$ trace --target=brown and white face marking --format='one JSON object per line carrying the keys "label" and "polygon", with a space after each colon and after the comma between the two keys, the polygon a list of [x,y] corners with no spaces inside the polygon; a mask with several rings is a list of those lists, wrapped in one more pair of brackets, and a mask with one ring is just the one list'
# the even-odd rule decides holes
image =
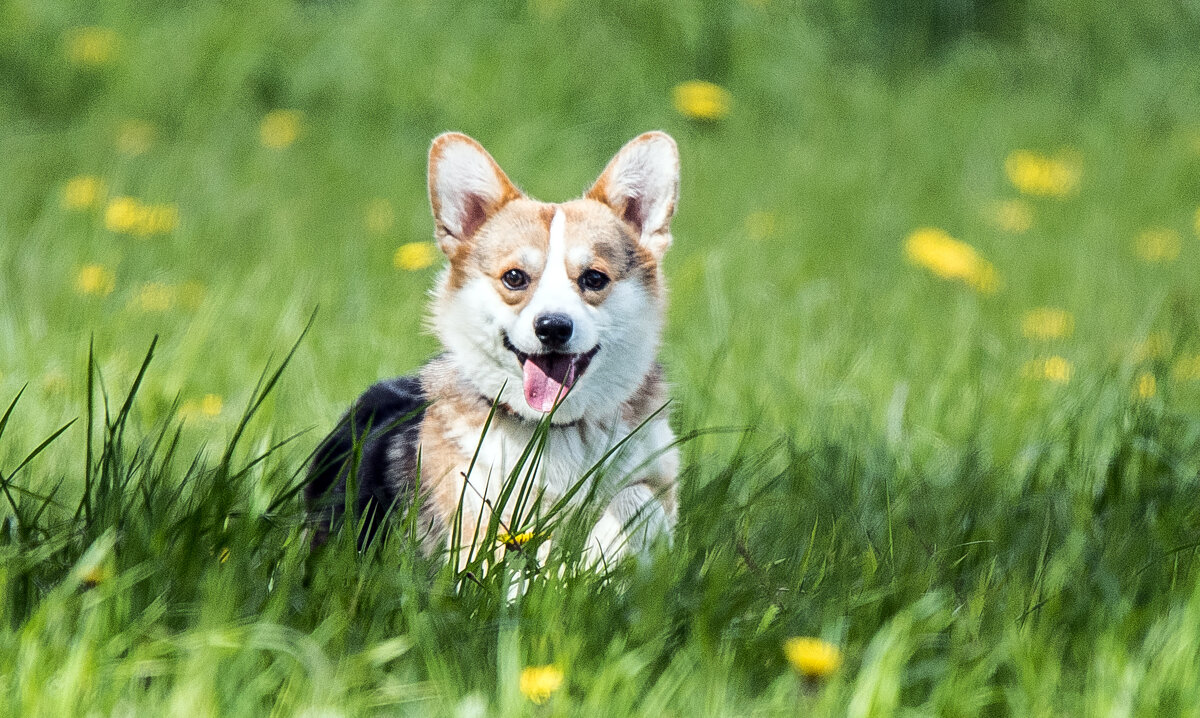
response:
{"label": "brown and white face marking", "polygon": [[674,141],[662,132],[643,133],[620,150],[585,197],[560,204],[544,203],[527,197],[512,184],[489,154],[473,139],[453,132],[435,138],[430,152],[429,183],[438,243],[451,262],[434,291],[432,326],[458,370],[483,396],[495,397],[522,416],[535,420],[557,405],[554,423],[567,423],[586,416],[607,416],[635,393],[652,366],[661,331],[665,298],[659,265],[671,241],[669,225],[678,193],[678,153]]}

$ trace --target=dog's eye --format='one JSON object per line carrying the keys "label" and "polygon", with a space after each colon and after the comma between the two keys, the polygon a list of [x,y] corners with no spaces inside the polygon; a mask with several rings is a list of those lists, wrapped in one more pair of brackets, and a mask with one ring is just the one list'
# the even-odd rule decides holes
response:
{"label": "dog's eye", "polygon": [[602,272],[594,269],[588,269],[581,274],[578,281],[580,287],[585,290],[596,291],[602,290],[610,282],[610,278]]}
{"label": "dog's eye", "polygon": [[514,269],[507,270],[502,276],[502,282],[509,290],[524,290],[529,284],[529,275],[525,272],[519,269]]}

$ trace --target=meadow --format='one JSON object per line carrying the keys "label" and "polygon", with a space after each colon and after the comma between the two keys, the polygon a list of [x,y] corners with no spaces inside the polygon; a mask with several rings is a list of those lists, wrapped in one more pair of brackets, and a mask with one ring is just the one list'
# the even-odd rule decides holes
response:
{"label": "meadow", "polygon": [[[61,0],[0,0],[0,411],[0,600],[0,712],[7,715],[481,715],[1200,716],[1200,127],[1200,9],[1195,2],[813,2],[426,2],[72,3]],[[466,576],[417,555],[402,535],[359,554],[351,529],[311,552],[298,490],[309,454],[351,400],[372,381],[413,371],[439,349],[422,326],[428,291],[439,269],[423,174],[430,138],[451,128],[476,136],[526,192],[551,202],[579,195],[623,142],[648,128],[670,131],[682,149],[683,189],[665,268],[671,305],[662,353],[683,453],[681,519],[674,546],[598,574],[574,571],[569,553],[555,554],[517,601],[506,598],[526,559],[511,551],[496,570]]]}

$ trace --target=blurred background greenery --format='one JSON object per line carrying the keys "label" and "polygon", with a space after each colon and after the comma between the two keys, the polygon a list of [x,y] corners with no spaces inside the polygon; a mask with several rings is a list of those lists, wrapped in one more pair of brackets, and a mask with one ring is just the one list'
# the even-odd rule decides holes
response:
{"label": "blurred background greenery", "polygon": [[[230,501],[260,511],[353,397],[376,378],[410,372],[438,350],[421,319],[441,258],[433,247],[424,173],[429,139],[452,128],[476,136],[524,190],[550,202],[579,195],[623,142],[646,129],[667,129],[681,144],[684,186],[665,267],[672,303],[663,349],[680,432],[711,426],[755,427],[751,437],[707,436],[687,446],[686,552],[636,577],[630,597],[562,595],[568,609],[627,618],[626,632],[576,625],[553,636],[620,673],[635,648],[700,656],[663,680],[733,675],[760,689],[782,660],[779,636],[803,631],[844,640],[849,665],[869,667],[828,696],[801,692],[832,713],[873,676],[900,678],[911,639],[937,658],[878,690],[907,705],[929,699],[939,715],[1039,714],[1125,705],[1115,676],[1138,676],[1176,644],[1195,651],[1193,571],[1200,394],[1200,1],[953,0],[396,2],[380,0],[224,3],[0,1],[0,398],[29,386],[0,447],[5,472],[52,430],[84,412],[91,340],[108,393],[121,398],[154,335],[161,343],[134,410],[138,425],[152,426],[178,408],[188,442],[218,447],[233,431],[263,366],[287,350],[318,306],[317,319],[252,430],[256,447],[307,429],[274,473]],[[227,590],[234,622],[276,600],[254,592],[261,565],[233,558],[243,585],[194,569],[170,604],[182,616]],[[31,491],[79,493],[83,429],[77,424],[18,478]],[[1161,695],[1183,705],[1200,669],[1183,659],[1139,706],[1150,716]],[[412,639],[439,648],[453,644],[455,622],[502,609],[470,607]],[[296,587],[297,631],[312,632],[334,612]],[[278,531],[256,536],[264,551],[292,557],[296,544]],[[497,651],[495,633],[462,643],[462,659]],[[655,622],[693,625],[675,643],[644,627]],[[607,674],[597,668],[590,707],[604,713]],[[440,676],[465,691],[478,665]],[[779,709],[797,697],[789,690],[770,694]],[[342,647],[370,643],[347,627]],[[390,589],[371,584],[382,615]],[[715,692],[692,705],[731,706]],[[753,594],[761,581],[788,598]],[[1065,685],[1078,701],[1049,697]],[[437,671],[409,666],[418,681]]]}

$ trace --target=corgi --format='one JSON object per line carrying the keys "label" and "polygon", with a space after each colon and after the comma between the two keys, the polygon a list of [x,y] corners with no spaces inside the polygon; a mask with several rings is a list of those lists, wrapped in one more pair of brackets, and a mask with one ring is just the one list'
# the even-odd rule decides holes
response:
{"label": "corgi", "polygon": [[668,395],[657,359],[666,301],[661,262],[672,241],[670,226],[679,193],[679,153],[674,139],[662,132],[646,132],[618,151],[584,197],[561,203],[543,203],[520,192],[482,145],[466,135],[450,132],[433,139],[428,162],[428,187],[437,244],[448,260],[433,289],[429,326],[445,350],[414,375],[378,382],[359,397],[313,454],[305,494],[321,541],[346,507],[347,474],[355,467],[355,505],[361,518],[360,542],[371,539],[390,513],[416,512],[422,548],[428,554],[471,547],[493,520],[510,536],[526,530],[505,504],[494,517],[505,481],[519,464],[540,423],[548,423],[543,449],[521,490],[545,503],[567,499],[568,506],[589,495],[603,508],[585,544],[585,558],[595,564],[642,552],[659,538],[669,541],[676,521],[677,451],[665,408]]}

